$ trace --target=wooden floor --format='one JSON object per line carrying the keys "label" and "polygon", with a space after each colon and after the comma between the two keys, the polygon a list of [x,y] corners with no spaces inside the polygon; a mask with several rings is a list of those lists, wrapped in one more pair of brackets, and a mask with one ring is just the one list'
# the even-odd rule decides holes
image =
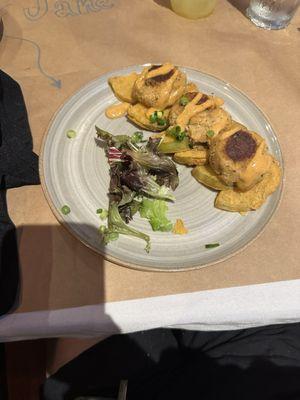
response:
{"label": "wooden floor", "polygon": [[15,342],[5,344],[5,350],[0,349],[0,377],[0,400],[39,400],[39,393],[41,384],[43,383],[46,377],[46,340],[35,340],[37,341]]}

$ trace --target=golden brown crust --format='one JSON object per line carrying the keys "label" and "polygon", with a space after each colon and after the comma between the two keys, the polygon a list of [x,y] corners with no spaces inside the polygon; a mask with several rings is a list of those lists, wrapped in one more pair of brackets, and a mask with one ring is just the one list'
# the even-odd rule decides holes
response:
{"label": "golden brown crust", "polygon": [[217,136],[212,138],[210,142],[210,148],[209,163],[213,169],[228,186],[234,184],[240,190],[246,191],[250,189],[258,182],[262,179],[262,177],[270,167],[271,159],[268,153],[266,144],[264,140],[261,136],[254,132],[247,131],[248,135],[255,141],[256,149],[252,157],[244,159],[240,161],[235,161],[226,153],[226,146],[231,137],[241,130],[237,125],[221,132]]}
{"label": "golden brown crust", "polygon": [[[208,95],[203,93],[200,99],[195,105],[203,105],[203,107],[199,108],[199,113],[191,118],[190,123],[195,123],[192,121],[197,121],[197,116],[201,113],[208,109],[213,109],[219,107],[223,104],[223,100],[217,97]],[[172,106],[169,117],[169,121],[170,125],[176,125],[176,121],[179,115],[185,110],[185,106],[181,105],[180,99]],[[190,101],[199,93],[199,91],[189,90],[190,91],[185,90],[184,96]]]}
{"label": "golden brown crust", "polygon": [[205,110],[192,118],[188,126],[188,135],[194,142],[198,143],[205,143],[209,142],[210,138],[207,134],[208,130],[214,132],[214,136],[218,135],[219,132],[229,126],[231,122],[231,117],[226,111],[221,108],[217,107],[212,109]]}
{"label": "golden brown crust", "polygon": [[[173,66],[167,73],[161,74],[154,76],[148,77],[148,73],[150,72],[150,67],[145,68],[139,78],[137,79],[133,88],[132,97],[138,102],[148,107],[153,107],[161,110],[171,106],[181,97],[185,89],[186,83],[186,75]],[[157,71],[159,71],[158,67]]]}
{"label": "golden brown crust", "polygon": [[235,189],[232,189],[220,192],[217,196],[215,202],[216,207],[223,210],[235,212],[245,212],[253,210],[256,210],[262,206],[270,194],[271,195],[278,187],[281,180],[281,170],[278,162],[273,156],[269,171],[264,175],[262,180],[251,189],[245,192],[241,192]]}

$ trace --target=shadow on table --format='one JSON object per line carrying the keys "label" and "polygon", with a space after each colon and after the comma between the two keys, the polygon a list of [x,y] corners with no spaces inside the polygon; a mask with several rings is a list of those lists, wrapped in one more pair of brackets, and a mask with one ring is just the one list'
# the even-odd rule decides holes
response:
{"label": "shadow on table", "polygon": [[248,7],[250,0],[228,0],[229,4],[230,3],[238,10],[244,15],[245,15],[247,7]]}
{"label": "shadow on table", "polygon": [[[6,214],[1,222],[0,237],[0,342],[23,341],[6,345],[6,365],[8,369],[7,375],[2,383],[0,374],[0,399],[2,390],[8,390],[12,398],[36,398],[39,384],[46,369],[52,372],[83,351],[113,333],[120,332],[119,328],[105,311],[104,257],[89,249],[73,236],[62,226],[28,225],[15,228]],[[81,229],[98,237],[97,228],[78,224],[75,229]],[[52,338],[45,341],[40,340],[32,341],[29,339],[43,339]],[[1,197],[5,193],[1,191]]]}
{"label": "shadow on table", "polygon": [[[2,260],[6,265],[7,275],[5,281],[1,281],[2,286],[7,285],[6,292],[0,292],[1,303],[9,312],[28,313],[28,327],[22,321],[23,328],[17,332],[12,332],[11,336],[18,335],[22,338],[22,332],[30,337],[30,331],[38,337],[47,337],[47,328],[49,328],[49,336],[73,336],[88,336],[92,332],[92,336],[96,336],[99,324],[114,332],[119,332],[118,328],[105,312],[105,306],[104,257],[91,250],[74,237],[69,231],[60,225],[50,226],[39,225],[41,226],[22,226],[17,229],[17,238],[13,227],[7,231],[2,243]],[[101,240],[97,227],[85,225],[75,225],[74,229]],[[4,333],[9,335],[9,328],[5,328],[7,314],[0,319],[0,339]],[[89,310],[84,306],[95,306]]]}
{"label": "shadow on table", "polygon": [[[300,398],[300,324],[295,324],[293,332],[282,326],[268,327],[229,332],[195,332],[161,329],[124,335],[115,335],[89,348],[59,370],[43,386],[43,400],[74,400],[79,396],[103,396],[99,399],[116,398],[120,380],[128,380],[128,400],[143,399],[190,399],[194,398],[251,400],[256,399],[296,400]],[[12,320],[13,335],[30,335],[31,323],[37,337],[97,335],[104,332],[98,325],[104,326],[108,333],[118,333],[118,328],[100,305],[105,301],[104,258],[83,245],[61,226],[24,226],[18,229],[18,242],[14,238],[14,244],[18,244],[21,266],[20,292],[16,306],[20,312],[36,311],[26,315],[22,326],[18,326],[17,318]],[[5,316],[0,321],[0,336],[3,331],[9,336],[9,325]],[[97,229],[86,225],[74,227],[96,234]],[[94,312],[81,307],[96,304]],[[27,371],[20,368],[20,376],[27,378]],[[48,331],[49,326],[57,330]]]}
{"label": "shadow on table", "polygon": [[155,3],[163,7],[171,9],[171,5],[170,0],[154,0]]}

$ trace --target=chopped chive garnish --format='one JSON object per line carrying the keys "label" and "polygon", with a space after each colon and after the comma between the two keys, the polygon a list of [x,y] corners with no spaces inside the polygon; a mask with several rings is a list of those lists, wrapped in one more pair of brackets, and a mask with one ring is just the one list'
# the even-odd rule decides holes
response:
{"label": "chopped chive garnish", "polygon": [[172,135],[173,136],[177,137],[177,136],[181,131],[181,130],[180,126],[175,126],[171,128],[168,131],[168,133]]}
{"label": "chopped chive garnish", "polygon": [[150,115],[149,119],[151,123],[155,123],[157,120],[157,115],[155,111],[154,113]]}
{"label": "chopped chive garnish", "polygon": [[179,101],[181,106],[185,106],[189,103],[189,99],[185,96],[183,96],[179,99],[181,100]]}
{"label": "chopped chive garnish", "polygon": [[176,140],[181,141],[186,137],[186,132],[181,130],[180,126],[177,125],[168,130],[168,133],[172,136],[176,138]]}
{"label": "chopped chive garnish", "polygon": [[186,136],[186,135],[185,131],[180,132],[177,136],[177,139],[178,141],[182,141]]}
{"label": "chopped chive garnish", "polygon": [[108,215],[108,211],[104,209],[99,208],[96,212],[102,220],[106,219]]}
{"label": "chopped chive garnish", "polygon": [[76,132],[73,130],[68,130],[66,134],[68,138],[72,139],[76,137]]}
{"label": "chopped chive garnish", "polygon": [[207,136],[209,137],[213,137],[215,133],[213,130],[208,130],[206,133]]}
{"label": "chopped chive garnish", "polygon": [[205,248],[209,248],[208,249],[217,247],[221,244],[217,243],[210,243],[212,244],[207,244],[206,243]]}
{"label": "chopped chive garnish", "polygon": [[163,126],[166,125],[166,119],[162,118],[157,118],[157,123],[159,126]]}
{"label": "chopped chive garnish", "polygon": [[164,112],[162,111],[155,111],[150,115],[149,119],[151,123],[156,123],[161,126],[166,125],[167,122],[165,118],[164,117]]}
{"label": "chopped chive garnish", "polygon": [[62,214],[66,215],[70,213],[71,210],[69,206],[65,205],[61,208],[61,210]]}
{"label": "chopped chive garnish", "polygon": [[143,139],[143,132],[139,131],[136,132],[135,131],[131,137],[131,142],[134,144],[142,141]]}
{"label": "chopped chive garnish", "polygon": [[153,114],[150,116],[150,121],[151,123],[155,123],[157,119],[157,116]]}

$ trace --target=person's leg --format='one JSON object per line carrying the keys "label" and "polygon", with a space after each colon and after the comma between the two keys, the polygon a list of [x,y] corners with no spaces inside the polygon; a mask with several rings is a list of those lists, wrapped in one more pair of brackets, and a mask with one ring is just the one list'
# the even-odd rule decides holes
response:
{"label": "person's leg", "polygon": [[[143,392],[137,393],[129,393],[128,400],[135,400],[139,399],[148,400],[174,400],[190,399],[213,400],[300,400],[300,324],[292,324],[290,325],[279,325],[233,331],[209,332],[174,330],[173,333],[178,343],[177,353],[181,361],[168,374],[164,373],[155,381],[144,383]],[[165,351],[161,353],[161,362],[169,365],[169,352]]]}
{"label": "person's leg", "polygon": [[[177,347],[177,343],[173,335],[171,330],[158,329],[151,331],[141,332],[125,335],[115,335],[95,345],[64,366],[56,373],[46,381],[42,389],[42,398],[45,400],[75,399],[77,397],[90,395],[116,398],[119,386],[121,380],[129,380],[129,391],[138,392],[143,389],[143,382],[154,380],[164,371],[168,371],[179,363],[178,355],[176,351]],[[167,348],[172,354],[165,362],[161,362],[161,355]]]}
{"label": "person's leg", "polygon": [[[232,331],[212,332],[178,331],[174,332],[184,353],[184,369],[180,375],[181,380],[177,380],[176,394],[172,398],[180,398],[180,393],[185,396],[202,395],[202,399],[261,400],[296,400],[300,399],[300,324],[286,324]],[[187,393],[187,388],[191,388],[191,392]]]}
{"label": "person's leg", "polygon": [[227,400],[300,400],[300,324],[294,324],[223,332],[205,332],[161,329],[127,335],[117,335],[95,346],[64,367],[47,382],[44,388],[44,400],[74,399],[78,395],[90,394],[116,397],[120,379],[129,379],[127,400],[161,400],[176,399]]}

